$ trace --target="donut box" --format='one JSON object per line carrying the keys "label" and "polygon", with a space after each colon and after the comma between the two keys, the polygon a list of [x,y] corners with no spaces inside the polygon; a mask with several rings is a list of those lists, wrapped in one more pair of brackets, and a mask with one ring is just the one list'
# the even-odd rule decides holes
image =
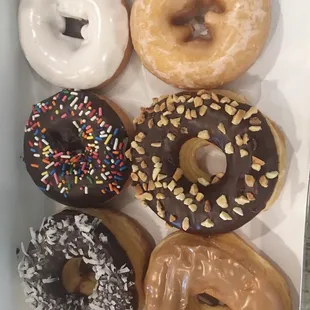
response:
{"label": "donut box", "polygon": [[[225,76],[225,89],[235,92],[260,111],[256,118],[251,119],[254,132],[261,125],[267,126],[268,119],[273,121],[285,136],[286,144],[286,173],[284,177],[283,189],[279,197],[267,211],[261,211],[267,207],[261,201],[254,211],[246,209],[247,203],[236,208],[235,204],[230,207],[237,219],[246,214],[248,221],[233,221],[235,227],[229,221],[230,212],[226,208],[228,196],[220,188],[214,199],[222,209],[221,217],[215,221],[208,221],[202,216],[200,221],[201,225],[190,227],[191,221],[186,215],[179,221],[176,214],[180,205],[175,203],[174,214],[165,214],[157,205],[152,203],[147,199],[136,199],[142,195],[137,192],[137,188],[130,186],[122,179],[117,182],[110,182],[112,187],[106,186],[113,194],[107,196],[110,200],[106,202],[99,196],[100,201],[104,202],[106,206],[130,216],[139,224],[147,230],[157,245],[167,236],[172,235],[170,240],[179,234],[171,235],[179,229],[192,233],[193,240],[196,233],[205,233],[208,229],[214,231],[212,238],[221,238],[215,234],[224,232],[213,225],[225,221],[226,227],[238,228],[235,232],[262,256],[279,269],[287,283],[292,302],[292,309],[302,309],[300,303],[301,285],[304,274],[303,265],[304,239],[307,205],[309,167],[310,162],[309,157],[310,142],[308,133],[310,129],[310,113],[308,116],[308,85],[310,81],[309,72],[310,68],[309,49],[307,41],[309,37],[310,27],[307,13],[310,7],[307,1],[301,1],[297,7],[292,8],[290,1],[286,0],[281,1],[276,0],[272,2],[271,21],[271,29],[268,38],[260,37],[259,40],[267,40],[261,55],[252,67],[249,66],[255,61],[250,57],[244,61],[238,57],[240,64],[239,69],[243,71],[250,67],[244,74],[235,79],[235,75]],[[36,111],[31,110],[34,104],[44,103],[45,98],[52,98],[50,104],[52,108],[54,101],[67,99],[71,94],[63,93],[63,89],[56,85],[67,87],[71,85],[65,85],[71,78],[65,71],[66,75],[63,80],[51,76],[47,68],[53,65],[54,60],[50,58],[48,63],[43,67],[39,63],[44,52],[36,50],[36,40],[29,44],[31,33],[24,33],[21,42],[21,47],[18,43],[19,39],[18,20],[17,20],[19,1],[12,1],[8,3],[0,3],[0,14],[5,30],[0,35],[2,46],[0,53],[0,76],[2,95],[2,107],[1,122],[3,130],[1,154],[3,169],[1,176],[1,193],[2,201],[1,206],[3,213],[0,224],[0,234],[2,238],[1,242],[0,269],[3,276],[0,282],[2,305],[3,309],[32,309],[31,305],[25,302],[24,291],[18,272],[18,265],[27,250],[27,245],[33,236],[29,234],[29,227],[33,227],[32,232],[42,227],[42,220],[64,210],[69,205],[62,194],[67,192],[59,187],[59,193],[58,202],[50,198],[38,189],[40,181],[47,179],[47,174],[41,175],[36,185],[29,176],[30,170],[36,166],[36,162],[29,162],[29,168],[25,169],[25,155],[23,143],[25,132],[25,123],[32,111],[32,117],[36,118]],[[188,107],[197,107],[197,114],[203,116],[205,112],[199,108],[203,105],[199,102],[194,103],[195,97],[191,97],[187,91],[180,94],[182,90],[166,83],[168,78],[161,71],[168,63],[157,63],[158,68],[152,66],[152,60],[142,58],[149,53],[155,58],[159,55],[161,60],[163,56],[146,50],[143,44],[137,47],[137,41],[139,37],[139,27],[134,28],[133,42],[138,54],[134,50],[130,55],[131,45],[128,34],[122,34],[119,41],[111,41],[109,24],[104,25],[103,29],[109,32],[106,37],[101,38],[100,42],[96,40],[96,29],[90,28],[92,23],[87,24],[87,19],[83,18],[83,23],[78,25],[77,36],[76,29],[69,30],[68,34],[74,37],[79,36],[74,40],[95,40],[93,44],[89,46],[88,57],[84,58],[80,55],[80,61],[72,56],[72,64],[78,67],[79,73],[87,61],[96,56],[95,50],[102,46],[108,45],[111,49],[105,54],[112,59],[106,68],[99,58],[93,67],[87,73],[87,83],[86,88],[104,86],[103,88],[95,89],[95,93],[101,97],[107,98],[118,105],[123,112],[117,110],[116,114],[124,113],[129,116],[131,124],[135,119],[135,127],[144,131],[148,123],[139,124],[139,116],[141,116],[141,108],[146,108],[160,104],[174,94],[179,94],[178,98],[185,95],[184,100],[189,100],[189,103],[180,101],[180,105],[184,105],[184,123],[182,119],[179,131],[168,132],[165,140],[154,141],[153,146],[155,150],[153,155],[162,160],[153,162],[152,157],[138,160],[145,155],[140,147],[142,138],[141,134],[137,140],[131,139],[139,144],[132,146],[133,160],[128,162],[128,166],[143,166],[142,162],[149,166],[159,164],[171,158],[164,152],[168,149],[160,148],[161,143],[166,146],[166,141],[183,141],[181,137],[192,129],[187,121],[195,118],[195,112],[189,111],[186,116]],[[104,132],[93,137],[100,143],[106,143],[111,149],[111,157],[105,159],[108,166],[116,163],[115,174],[118,178],[128,177],[129,173],[125,172],[126,161],[125,154],[112,154],[122,148],[122,142],[127,143],[127,136],[120,127],[119,131],[114,131],[118,127],[110,123],[101,125],[109,131],[106,137]],[[227,172],[232,167],[230,162],[225,161],[225,156],[234,156],[240,152],[241,156],[246,156],[245,150],[237,149],[232,150],[228,140],[224,142],[224,155],[213,149],[199,155],[200,166],[212,170],[217,179],[211,179],[215,183],[220,182],[223,177],[221,169],[225,166]],[[276,171],[276,167],[272,166],[265,171],[262,164],[257,155],[251,164],[255,167],[262,170],[267,177],[264,179],[260,179],[259,171],[254,170],[255,182],[262,184],[267,181],[270,187],[282,171]],[[195,202],[191,201],[202,191],[204,180],[197,181],[199,191],[187,184],[182,187],[187,188],[193,197],[187,195],[182,201],[189,199],[186,204],[193,214],[198,214],[197,209],[201,208],[199,199]],[[210,99],[208,92],[200,92],[198,96],[202,98],[203,104],[208,105],[208,109],[216,111],[216,106],[210,107],[208,100],[219,100],[218,105],[225,107],[225,95],[218,94],[216,98],[216,92],[210,92]],[[164,186],[168,187],[171,180],[164,185],[165,181],[159,179],[169,173],[168,164],[165,173],[161,172],[162,176],[154,178],[154,196],[158,200],[162,201],[161,205],[168,211],[170,206],[165,206],[165,198],[158,194],[157,187]],[[250,146],[256,150],[260,150],[260,154],[264,155],[263,148],[268,147],[268,154],[275,153],[275,146],[269,143],[268,136],[262,131],[259,141],[260,145]],[[71,9],[72,1],[61,1],[61,11],[66,17],[66,22],[70,23],[70,18],[83,14],[78,9],[72,13]],[[181,68],[182,72],[173,74],[173,85],[185,88],[182,82],[186,83],[186,65]],[[88,194],[89,188],[81,185],[81,190],[74,203],[80,202],[79,207],[88,208],[88,200],[84,194]],[[113,10],[110,6],[113,1],[107,0],[107,4],[112,11],[106,10],[106,15],[117,21],[124,17],[124,10]],[[76,117],[70,112],[63,112],[59,109],[57,114],[53,112],[47,116],[53,118],[62,120]],[[107,180],[99,180],[101,173],[93,172],[90,164],[85,180],[89,181],[89,177],[99,184]],[[35,153],[37,140],[32,135],[27,140],[31,159]],[[53,170],[50,162],[46,162],[47,169],[39,172],[51,174],[52,186],[58,187],[59,183],[52,174]],[[52,50],[55,46],[51,46],[47,36],[40,32],[38,39],[44,41],[43,48]],[[132,171],[139,179],[133,181],[134,186],[140,185],[143,190],[143,175],[137,171]],[[68,52],[64,46],[59,46],[59,50],[53,49],[55,58],[60,57]],[[150,254],[152,245],[144,240],[145,244],[141,241],[142,252]],[[216,127],[220,134],[229,129],[222,124],[227,120],[222,120],[216,123]],[[127,218],[125,217],[117,223],[120,232],[126,229]],[[220,85],[208,76],[204,80],[212,86],[219,87]],[[96,99],[89,97],[87,103],[85,100],[85,111],[94,105],[88,105],[90,101],[96,105]],[[225,56],[229,45],[219,44],[218,48]],[[169,114],[157,120],[157,116],[151,117],[161,124],[157,127],[164,126],[165,119]],[[195,135],[202,139],[206,138],[207,132],[198,130]],[[237,198],[237,202],[245,199],[251,201],[251,196],[240,194]],[[75,86],[80,89],[83,80],[78,73]],[[191,184],[197,182],[191,180],[191,172],[183,169]],[[93,284],[88,284],[83,288],[83,292],[94,289]],[[194,75],[192,82],[199,87],[200,80]],[[79,227],[79,223],[84,220],[82,215],[73,226]],[[177,119],[177,109],[173,111],[167,111],[174,115],[173,119]],[[125,274],[131,272],[131,268],[120,269]],[[247,185],[254,181],[249,175],[246,180]],[[137,288],[139,296],[143,295],[142,286]],[[127,23],[122,19],[117,26],[122,27]],[[73,282],[68,282],[65,286],[70,291]],[[265,24],[266,20],[260,20],[259,25],[261,29]],[[154,264],[149,270],[155,273],[155,268],[160,268]],[[230,36],[237,38],[238,31],[234,31]],[[54,7],[46,7],[46,12],[52,12]],[[52,97],[60,93],[66,96],[66,99],[62,97]],[[120,48],[127,51],[122,56],[119,52]],[[178,188],[171,182],[172,192]],[[25,6],[33,1],[22,0]],[[216,6],[216,12],[221,13],[222,8]],[[176,19],[176,24],[185,22],[181,19]],[[152,274],[147,275],[148,282],[151,282]],[[100,126],[102,121],[99,116],[96,120]],[[166,29],[166,33],[170,33],[171,27],[159,29]],[[132,7],[132,1],[128,1],[128,9]],[[97,161],[96,149],[95,145],[95,156],[91,159]],[[67,233],[71,230],[63,229],[61,234]],[[161,52],[168,53],[165,45]],[[139,16],[139,23],[143,23],[143,17]],[[215,23],[219,22],[216,17],[211,21]],[[26,130],[31,127],[33,123],[26,125]],[[64,66],[55,68],[61,72]],[[92,78],[92,72],[96,72],[96,78]],[[48,228],[52,230],[56,228],[51,224]],[[128,278],[128,284],[132,279],[132,273]],[[195,148],[196,144],[192,143],[189,148]],[[126,303],[127,294],[121,301]],[[70,170],[65,170],[64,174],[70,174]],[[237,132],[232,138],[232,142],[235,146],[233,138],[237,136]],[[230,105],[229,110],[238,106]],[[43,131],[42,142],[46,138]],[[85,178],[82,172],[78,177]],[[223,28],[222,31],[230,31],[230,29]],[[31,54],[32,57],[25,57],[23,50],[27,56]],[[183,194],[181,190],[175,196]],[[256,216],[249,216],[253,211]],[[92,108],[89,113],[92,119]],[[64,158],[70,155],[63,153]],[[242,138],[244,133],[238,132]],[[212,137],[211,130],[207,133]],[[22,23],[28,23],[23,18]],[[305,25],[300,31],[300,25]],[[73,97],[76,91],[72,89]],[[57,162],[57,152],[55,152],[56,157],[55,162]],[[237,242],[233,237],[231,242]],[[121,299],[115,299],[119,304]],[[67,27],[62,23],[60,27]],[[158,135],[158,132],[154,131],[154,135]],[[100,192],[100,196],[107,193]],[[97,213],[91,215],[99,217]],[[177,171],[173,170],[171,176]],[[212,49],[218,50],[213,45]],[[220,79],[224,78],[219,73]],[[267,120],[262,119],[262,114]],[[21,247],[21,242],[26,245]],[[63,213],[59,213],[60,219]],[[167,251],[173,251],[168,247]],[[114,161],[113,155],[117,157]],[[103,113],[98,111],[98,115]],[[74,183],[74,173],[72,173]],[[88,209],[83,209],[86,213]],[[91,216],[91,221],[95,221]],[[113,232],[116,236],[118,232]],[[157,250],[155,255],[159,255]],[[69,257],[71,253],[66,253]],[[104,259],[98,255],[99,259]],[[43,16],[44,11],[41,7]],[[127,283],[124,287],[127,289]],[[105,225],[110,228],[109,224]],[[73,27],[77,26],[73,23]]]}

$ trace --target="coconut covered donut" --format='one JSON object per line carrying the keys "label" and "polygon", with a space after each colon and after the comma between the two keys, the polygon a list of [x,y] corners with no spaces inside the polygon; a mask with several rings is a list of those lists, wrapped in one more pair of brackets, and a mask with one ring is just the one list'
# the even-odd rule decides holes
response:
{"label": "coconut covered donut", "polygon": [[146,310],[238,310],[242,309],[247,310],[292,310],[292,304],[288,287],[286,281],[276,268],[252,249],[246,242],[233,233],[208,237],[202,237],[178,232],[164,239],[155,249],[152,254],[145,282],[146,296]]}
{"label": "coconut covered donut", "polygon": [[[141,200],[170,225],[188,232],[207,234],[225,233],[237,229],[252,219],[261,211],[271,206],[280,193],[284,182],[286,159],[285,139],[278,127],[254,107],[247,104],[245,98],[228,91],[223,90],[211,92],[205,91],[181,93],[156,99],[151,107],[142,109],[140,116],[136,118],[136,135],[128,155],[132,162],[132,178],[137,198]],[[201,169],[197,162],[196,153],[199,149],[211,145],[218,148],[226,156],[227,170],[217,175],[213,175]]]}
{"label": "coconut covered donut", "polygon": [[19,10],[19,30],[21,46],[29,63],[36,72],[46,80],[55,85],[66,88],[87,89],[97,87],[102,87],[113,80],[122,72],[129,60],[131,51],[131,47],[129,31],[129,20],[125,0],[42,0],[21,0]]}
{"label": "coconut covered donut", "polygon": [[154,243],[149,234],[134,220],[123,214],[117,212],[88,210],[87,214],[71,210],[66,210],[44,220],[39,230],[35,231],[31,228],[31,241],[27,250],[22,246],[24,256],[18,266],[20,277],[23,279],[27,298],[34,308],[45,310],[74,310],[78,309],[85,310],[103,309],[126,310],[142,310],[144,303],[143,279]]}
{"label": "coconut covered donut", "polygon": [[[235,79],[245,72],[257,59],[264,47],[269,33],[271,16],[271,5],[270,0],[223,0],[219,1],[209,0],[135,0],[131,15],[131,31],[134,47],[145,67],[153,74],[162,80],[179,88],[199,89],[204,88],[208,89],[217,87]],[[198,30],[202,27],[203,31]]]}

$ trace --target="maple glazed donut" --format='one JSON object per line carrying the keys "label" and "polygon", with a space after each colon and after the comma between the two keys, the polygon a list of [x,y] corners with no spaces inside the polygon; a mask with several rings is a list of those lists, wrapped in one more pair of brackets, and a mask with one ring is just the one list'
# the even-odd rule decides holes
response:
{"label": "maple glazed donut", "polygon": [[[127,155],[132,162],[132,178],[137,198],[141,200],[170,225],[188,232],[207,234],[223,233],[235,230],[254,218],[261,211],[271,206],[280,194],[284,182],[286,159],[285,139],[278,127],[254,107],[247,104],[245,98],[224,89],[212,92],[205,91],[193,92],[185,92],[156,99],[151,107],[143,108],[141,113],[136,119],[136,136]],[[196,151],[207,146],[215,146],[225,155],[227,164],[226,172],[213,175],[201,169],[196,158]]]}
{"label": "maple glazed donut", "polygon": [[144,303],[144,294],[143,281],[151,252],[154,247],[154,242],[144,228],[131,218],[118,212],[105,210],[88,210],[90,213],[83,213],[73,210],[66,210],[53,216],[44,219],[40,228],[36,231],[31,227],[31,241],[26,251],[22,244],[23,256],[18,267],[20,277],[23,279],[27,301],[31,303],[34,308],[45,310],[73,310],[77,309],[84,310],[102,309],[127,310],[142,310]]}
{"label": "maple glazed donut", "polygon": [[[235,79],[245,72],[257,59],[265,46],[271,23],[271,5],[270,0],[224,0],[218,1],[206,0],[136,0],[131,11],[131,32],[134,47],[144,66],[153,74],[162,80],[177,87],[189,89],[214,88],[222,85]],[[200,27],[207,28],[207,36],[204,32],[201,36],[195,36]],[[204,26],[193,24],[191,20],[198,20],[202,17]],[[198,16],[206,10],[204,17]]]}
{"label": "maple glazed donut", "polygon": [[52,84],[65,88],[86,89],[104,86],[113,80],[123,71],[129,60],[131,52],[131,42],[129,32],[129,18],[125,0],[42,0],[21,0],[19,10],[19,31],[21,46],[30,65],[39,75]]}
{"label": "maple glazed donut", "polygon": [[130,146],[129,141],[133,135],[133,126],[127,115],[114,103],[107,98],[100,97],[89,91],[77,91],[65,89],[33,106],[32,112],[26,124],[24,140],[24,159],[27,170],[36,185],[49,197],[60,203],[74,207],[103,207],[105,202],[117,195],[129,185],[131,167],[124,154]]}
{"label": "maple glazed donut", "polygon": [[146,310],[219,310],[223,309],[238,310],[242,309],[247,310],[257,309],[274,310],[292,310],[292,303],[287,282],[277,269],[257,253],[244,241],[234,233],[205,237],[178,232],[169,236],[160,243],[152,253],[145,281],[146,299]]}

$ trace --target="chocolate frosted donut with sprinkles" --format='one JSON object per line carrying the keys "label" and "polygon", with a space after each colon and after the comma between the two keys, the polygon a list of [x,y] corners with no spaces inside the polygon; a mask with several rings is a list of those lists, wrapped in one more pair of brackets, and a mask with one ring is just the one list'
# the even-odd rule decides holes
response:
{"label": "chocolate frosted donut with sprinkles", "polygon": [[[136,197],[141,200],[170,225],[188,232],[206,234],[224,233],[235,230],[251,220],[263,210],[271,206],[280,194],[284,181],[286,161],[285,137],[278,127],[255,107],[248,105],[245,98],[229,91],[219,90],[211,92],[205,90],[197,92],[184,92],[155,99],[151,107],[142,109],[141,114],[135,119],[136,127],[135,141],[131,142],[131,149],[127,154],[132,163],[132,178],[136,191]],[[227,170],[213,174],[207,169],[203,169],[197,158],[197,153],[201,148],[216,148],[226,159]]]}
{"label": "chocolate frosted donut with sprinkles", "polygon": [[27,170],[35,183],[46,195],[60,203],[75,207],[102,207],[105,202],[118,194],[128,183],[131,169],[124,154],[128,147],[133,130],[133,126],[125,113],[114,103],[106,98],[100,97],[90,92],[64,89],[53,96],[33,106],[31,115],[26,125],[24,140],[24,159]]}
{"label": "chocolate frosted donut with sprinkles", "polygon": [[[24,255],[18,265],[19,274],[23,281],[27,300],[35,309],[48,310],[99,310],[103,309],[126,310],[132,310],[141,309],[144,303],[143,284],[143,278],[153,246],[152,242],[146,241],[149,237],[142,227],[135,221],[127,216],[114,211],[101,210],[94,216],[73,210],[65,210],[60,213],[43,220],[41,227],[36,231],[31,227],[31,241],[27,249],[22,245],[21,249]],[[142,247],[137,249],[136,242]],[[123,228],[118,224],[123,222]],[[126,235],[126,244],[123,240]],[[125,234],[129,232],[129,237]]]}

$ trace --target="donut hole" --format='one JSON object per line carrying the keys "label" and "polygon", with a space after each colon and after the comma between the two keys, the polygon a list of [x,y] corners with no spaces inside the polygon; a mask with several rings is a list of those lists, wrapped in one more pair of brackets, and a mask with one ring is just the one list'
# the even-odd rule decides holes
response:
{"label": "donut hole", "polygon": [[79,133],[71,122],[62,121],[61,124],[55,124],[55,126],[51,128],[48,128],[45,134],[47,140],[53,148],[59,152],[67,153],[68,151],[71,155],[82,154],[85,152],[85,148],[80,137],[79,138]]}
{"label": "donut hole", "polygon": [[208,305],[210,307],[217,307],[219,306],[222,307],[226,305],[214,297],[208,294],[204,293],[202,294],[200,294],[197,296],[199,303]]}
{"label": "donut hole", "polygon": [[196,158],[199,168],[211,175],[211,182],[216,183],[216,178],[220,179],[225,173],[227,168],[227,164],[226,155],[222,152],[223,151],[213,144],[209,144],[199,149],[196,152]]}
{"label": "donut hole", "polygon": [[74,38],[79,39],[87,39],[86,31],[85,30],[87,27],[89,23],[89,21],[84,19],[77,19],[69,17],[64,17],[65,21],[65,29],[63,33],[63,35]]}
{"label": "donut hole", "polygon": [[66,262],[62,271],[62,283],[65,289],[69,293],[73,293],[85,296],[90,296],[93,292],[97,284],[94,273],[91,267],[84,262],[82,258],[72,258]]}
{"label": "donut hole", "polygon": [[195,183],[207,182],[213,184],[218,182],[224,175],[226,173],[227,165],[226,155],[222,151],[222,150],[215,145],[211,143],[207,140],[200,138],[193,138],[188,140],[182,145],[179,156],[180,167],[183,171],[184,175],[190,182]]}
{"label": "donut hole", "polygon": [[186,41],[190,41],[199,39],[208,40],[212,39],[211,31],[205,21],[205,17],[207,13],[211,11],[221,15],[224,11],[224,7],[216,1],[212,0],[196,0],[196,4],[193,8],[187,9],[179,13],[177,16],[173,17],[172,22],[173,25],[178,26],[190,25],[192,28],[192,34],[188,37]]}

